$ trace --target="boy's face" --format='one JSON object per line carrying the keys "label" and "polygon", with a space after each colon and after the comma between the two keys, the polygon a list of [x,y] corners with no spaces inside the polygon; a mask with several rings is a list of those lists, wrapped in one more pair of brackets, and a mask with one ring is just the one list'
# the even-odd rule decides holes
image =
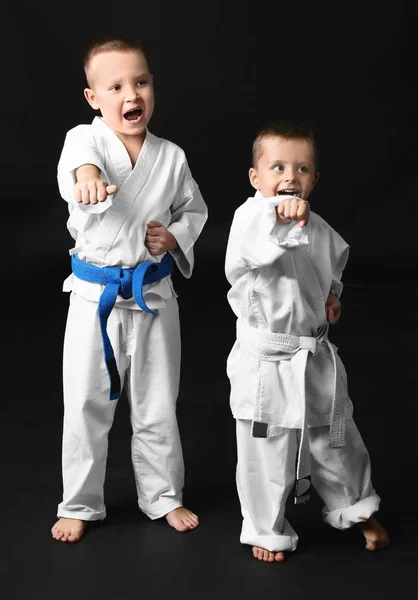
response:
{"label": "boy's face", "polygon": [[122,141],[129,136],[145,136],[145,131],[153,112],[154,106],[153,79],[149,71],[145,56],[137,51],[112,51],[98,54],[92,58],[88,66],[88,77],[91,87],[84,90],[85,97],[91,106],[96,110],[100,109],[105,122],[118,136]]}
{"label": "boy's face", "polygon": [[254,168],[250,168],[249,175],[250,181],[253,187],[261,192],[263,197],[271,197],[279,195],[295,195],[302,199],[307,200],[319,176],[315,169],[314,152],[312,144],[307,140],[295,138],[287,139],[275,136],[264,138],[261,142],[261,154]]}

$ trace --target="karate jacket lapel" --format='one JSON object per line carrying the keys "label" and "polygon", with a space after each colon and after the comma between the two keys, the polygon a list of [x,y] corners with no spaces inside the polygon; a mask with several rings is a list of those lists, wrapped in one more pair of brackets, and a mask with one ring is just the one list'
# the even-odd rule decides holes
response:
{"label": "karate jacket lapel", "polygon": [[161,139],[153,135],[147,129],[145,140],[135,165],[132,170],[129,156],[121,140],[108,127],[102,120],[97,118],[93,122],[96,128],[100,128],[101,135],[105,138],[110,157],[118,172],[118,184],[119,188],[115,195],[115,200],[110,208],[106,212],[97,231],[96,246],[99,259],[104,260],[124,222],[133,208],[152,170],[157,159],[160,147]]}

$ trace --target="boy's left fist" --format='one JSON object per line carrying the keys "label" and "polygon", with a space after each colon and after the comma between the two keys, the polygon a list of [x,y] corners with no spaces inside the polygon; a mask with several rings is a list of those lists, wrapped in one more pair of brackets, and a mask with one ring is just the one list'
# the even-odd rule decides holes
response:
{"label": "boy's left fist", "polygon": [[151,255],[155,256],[157,255],[161,255],[170,250],[174,250],[177,246],[176,238],[159,222],[155,221],[147,222],[147,228],[145,241],[145,245]]}
{"label": "boy's left fist", "polygon": [[328,320],[330,324],[335,324],[339,319],[341,315],[341,303],[336,295],[331,292],[328,296],[325,306],[326,315]]}
{"label": "boy's left fist", "polygon": [[278,221],[280,223],[287,222],[288,219],[299,221],[300,227],[304,227],[308,222],[310,217],[310,209],[309,204],[307,201],[297,197],[292,197],[282,201],[277,205],[276,209]]}

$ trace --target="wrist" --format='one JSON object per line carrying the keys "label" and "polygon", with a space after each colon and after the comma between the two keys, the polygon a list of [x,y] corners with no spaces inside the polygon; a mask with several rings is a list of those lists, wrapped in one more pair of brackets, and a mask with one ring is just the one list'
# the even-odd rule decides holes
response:
{"label": "wrist", "polygon": [[97,166],[90,164],[85,164],[75,169],[75,178],[78,183],[84,182],[88,180],[95,179],[99,179],[100,172]]}
{"label": "wrist", "polygon": [[277,223],[283,225],[288,224],[293,221],[291,220],[293,219],[287,218],[282,216],[277,213]]}
{"label": "wrist", "polygon": [[177,247],[178,246],[176,237],[173,234],[168,228],[167,231],[167,240],[168,250],[175,250]]}

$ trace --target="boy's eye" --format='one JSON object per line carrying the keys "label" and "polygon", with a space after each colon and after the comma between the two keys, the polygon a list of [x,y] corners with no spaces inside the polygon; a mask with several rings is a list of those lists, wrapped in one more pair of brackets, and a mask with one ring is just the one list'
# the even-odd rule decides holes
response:
{"label": "boy's eye", "polygon": [[301,172],[304,173],[309,173],[309,167],[305,166],[301,166],[300,169]]}
{"label": "boy's eye", "polygon": [[139,80],[137,83],[138,86],[143,86],[147,84],[148,82],[148,80],[144,79],[143,80]]}
{"label": "boy's eye", "polygon": [[120,85],[115,85],[111,87],[110,90],[112,90],[116,91],[120,90]]}
{"label": "boy's eye", "polygon": [[283,165],[282,165],[278,164],[280,165],[276,165],[273,167],[273,171],[279,172],[283,172],[284,170],[284,169]]}

